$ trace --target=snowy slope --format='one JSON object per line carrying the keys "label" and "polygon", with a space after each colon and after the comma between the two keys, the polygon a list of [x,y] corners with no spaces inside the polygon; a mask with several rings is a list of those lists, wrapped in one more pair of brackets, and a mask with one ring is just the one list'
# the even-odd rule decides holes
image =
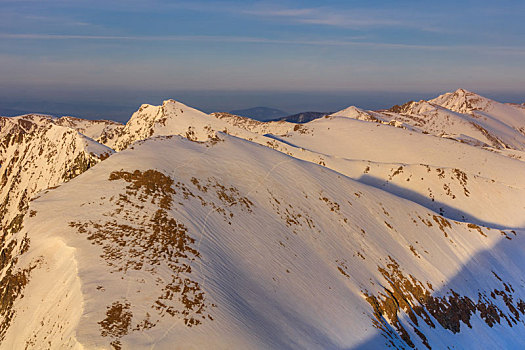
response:
{"label": "snowy slope", "polygon": [[[525,163],[476,147],[443,138],[439,138],[386,125],[368,122],[342,117],[330,117],[316,120],[306,124],[300,130],[291,132],[279,138],[287,143],[275,148],[281,149],[297,158],[316,162],[361,182],[374,186],[411,200],[454,219],[472,221],[479,224],[490,223],[499,227],[520,227],[524,222],[522,214],[525,210]],[[489,196],[485,189],[487,185],[499,189]]]}
{"label": "snowy slope", "polygon": [[[215,131],[222,131],[272,148],[294,157],[326,166],[354,179],[401,196],[454,219],[492,225],[503,228],[520,227],[525,207],[525,164],[499,155],[491,148],[479,148],[441,138],[430,137],[411,128],[393,127],[385,121],[382,125],[376,125],[378,113],[365,111],[352,107],[339,114],[300,125],[286,122],[261,122],[225,113],[216,113],[209,115],[169,99],[160,106],[144,105],[133,115],[121,135],[108,145],[117,149],[123,149],[137,140],[144,139],[152,135],[181,135],[193,140],[205,141],[214,138]],[[488,182],[499,189],[489,200],[484,189]],[[403,175],[395,176],[398,168],[404,169]],[[374,123],[359,122],[354,119],[369,121]],[[486,169],[488,164],[492,164],[491,169]]]}
{"label": "snowy slope", "polygon": [[115,155],[71,181],[33,201],[23,229],[15,236],[18,246],[27,239],[13,271],[23,271],[26,276],[11,306],[6,310],[12,315],[1,345],[5,348],[73,347],[84,348],[241,348],[280,349],[375,348],[390,345],[403,349],[410,346],[439,348],[524,347],[524,297],[522,277],[524,251],[523,230],[503,231],[447,220],[428,209],[352,180],[333,171],[250,142],[221,134],[220,141],[200,143],[178,137],[154,138]]}
{"label": "snowy slope", "polygon": [[409,102],[402,105],[397,105],[388,110],[374,111],[365,111],[352,106],[331,115],[386,124],[418,131],[428,134],[451,139],[481,147],[492,147],[496,149],[510,149],[520,151],[525,151],[525,109],[509,104],[500,103],[467,91],[461,88],[452,93],[447,93],[429,101]]}

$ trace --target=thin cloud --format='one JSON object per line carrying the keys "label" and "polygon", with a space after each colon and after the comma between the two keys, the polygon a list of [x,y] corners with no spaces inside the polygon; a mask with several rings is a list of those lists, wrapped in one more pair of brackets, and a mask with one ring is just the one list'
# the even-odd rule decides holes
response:
{"label": "thin cloud", "polygon": [[301,9],[290,9],[268,10],[244,10],[240,12],[251,15],[262,16],[271,16],[286,17],[290,17],[309,16],[315,13],[315,9],[307,8]]}
{"label": "thin cloud", "polygon": [[[29,40],[96,40],[119,41],[183,41],[206,42],[220,42],[243,43],[257,43],[280,44],[319,45],[326,45],[330,46],[350,44],[352,42],[338,41],[298,40],[274,39],[254,37],[230,36],[126,36],[96,35],[42,34],[31,33],[23,34],[0,33],[0,39]],[[360,39],[363,37],[354,37],[351,39]]]}
{"label": "thin cloud", "polygon": [[42,34],[30,33],[22,34],[0,33],[0,39],[21,40],[87,40],[110,41],[148,41],[201,42],[212,42],[235,43],[258,44],[296,45],[315,46],[339,46],[396,49],[439,51],[455,51],[459,50],[476,51],[483,51],[484,53],[501,54],[517,54],[521,55],[525,54],[525,48],[505,46],[447,45],[428,45],[397,43],[374,42],[370,41],[362,41],[363,37],[353,37],[346,40],[330,40],[286,39],[275,39],[256,37],[230,36],[122,36],[100,35],[78,35]]}
{"label": "thin cloud", "polygon": [[92,24],[87,22],[81,21],[77,21],[66,18],[60,17],[41,16],[37,15],[24,15],[23,18],[27,20],[48,23],[59,23],[65,25],[82,27],[93,26]]}
{"label": "thin cloud", "polygon": [[390,27],[394,26],[403,27],[419,27],[424,31],[426,27],[415,22],[414,19],[407,21],[396,20],[392,19],[393,15],[379,15],[371,11],[340,11],[336,12],[326,8],[296,8],[294,9],[286,8],[284,9],[262,9],[240,10],[241,13],[260,17],[273,18],[271,17],[286,18],[291,21],[298,23],[330,26],[356,29],[360,28],[381,27]]}

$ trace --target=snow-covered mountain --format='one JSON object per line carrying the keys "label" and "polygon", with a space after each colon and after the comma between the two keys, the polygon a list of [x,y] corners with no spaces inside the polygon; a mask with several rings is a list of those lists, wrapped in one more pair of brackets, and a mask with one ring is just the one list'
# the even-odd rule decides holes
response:
{"label": "snow-covered mountain", "polygon": [[409,102],[402,105],[397,105],[388,110],[374,111],[364,111],[352,106],[344,110],[337,112],[332,115],[388,124],[459,141],[482,147],[488,146],[497,149],[504,149],[507,154],[518,156],[513,151],[525,151],[525,109],[513,104],[505,104],[494,101],[463,89],[459,89],[452,93],[447,93],[429,101]]}
{"label": "snow-covered mountain", "polygon": [[497,128],[499,126],[503,125],[512,127],[523,135],[525,135],[525,123],[524,119],[525,113],[525,108],[521,105],[502,103],[480,96],[472,92],[467,91],[463,89],[459,89],[455,92],[442,95],[431,101],[431,102],[457,112],[469,114],[482,121],[491,127]]}
{"label": "snow-covered mountain", "polygon": [[[160,106],[156,106],[145,104],[140,107],[138,111],[134,113],[119,135],[113,139],[105,141],[105,144],[114,149],[119,151],[124,149],[136,141],[145,139],[155,135],[183,135],[192,140],[206,140],[215,136],[215,134],[210,123],[216,123],[216,119],[205,113],[192,108],[174,100],[167,100]],[[220,125],[213,125],[219,128],[228,125],[224,123]]]}
{"label": "snow-covered mountain", "polygon": [[[525,347],[525,294],[523,273],[525,257],[525,163],[522,159],[519,107],[475,98],[466,91],[467,104],[453,103],[463,89],[430,101],[414,102],[385,111],[366,111],[355,107],[303,124],[280,122],[263,123],[225,113],[209,115],[170,99],[159,106],[143,105],[125,126],[43,116],[0,118],[2,172],[10,168],[8,182],[0,193],[17,199],[4,210],[19,219],[3,232],[0,283],[0,348],[155,349],[297,349],[520,348]],[[497,142],[493,143],[468,122],[481,119]],[[30,193],[22,196],[24,184],[32,184]]]}

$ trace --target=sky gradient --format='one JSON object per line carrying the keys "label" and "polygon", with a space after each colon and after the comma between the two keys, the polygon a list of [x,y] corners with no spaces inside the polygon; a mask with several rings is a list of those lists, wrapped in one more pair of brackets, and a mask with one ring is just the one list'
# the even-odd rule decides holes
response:
{"label": "sky gradient", "polygon": [[366,108],[380,108],[409,99],[423,98],[462,87],[510,102],[525,102],[525,1],[478,1],[293,1],[146,1],[52,0],[46,1],[0,0],[0,114],[13,114],[30,111],[123,119],[142,103],[158,103],[167,98],[174,98],[206,111],[238,109],[262,105],[283,109],[291,113],[312,109],[327,111],[353,104]]}

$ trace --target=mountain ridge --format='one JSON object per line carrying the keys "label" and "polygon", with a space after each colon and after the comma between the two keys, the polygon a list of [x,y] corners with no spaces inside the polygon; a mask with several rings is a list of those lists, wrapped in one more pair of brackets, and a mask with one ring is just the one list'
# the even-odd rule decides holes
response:
{"label": "mountain ridge", "polygon": [[455,140],[480,146],[488,146],[498,149],[524,151],[525,137],[525,114],[523,110],[510,104],[503,104],[489,99],[463,89],[459,89],[451,93],[446,93],[428,101],[422,100],[418,102],[410,101],[402,105],[397,105],[387,110],[369,111],[362,110],[358,113],[350,107],[344,110],[332,114],[332,116],[344,116],[362,120],[372,121],[404,128],[408,128],[441,137],[447,137]]}
{"label": "mountain ridge", "polygon": [[525,330],[525,296],[522,276],[525,247],[525,163],[519,129],[525,119],[519,107],[483,100],[462,89],[432,100],[412,102],[386,110],[369,111],[353,107],[301,124],[279,121],[263,122],[227,113],[207,114],[175,100],[165,100],[161,106],[142,105],[127,124],[35,115],[0,119],[0,198],[3,204],[0,273],[0,348],[174,348],[251,348],[264,349],[417,348],[522,347]]}

